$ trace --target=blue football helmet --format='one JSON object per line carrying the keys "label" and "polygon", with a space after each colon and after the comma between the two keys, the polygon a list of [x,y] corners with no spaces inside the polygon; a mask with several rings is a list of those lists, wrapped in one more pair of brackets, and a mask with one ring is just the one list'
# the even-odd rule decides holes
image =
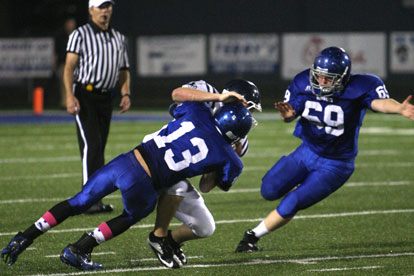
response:
{"label": "blue football helmet", "polygon": [[229,103],[222,106],[214,115],[215,122],[217,127],[223,136],[229,143],[233,144],[237,142],[246,136],[250,130],[252,126],[252,117],[250,111],[241,103]]}
{"label": "blue football helmet", "polygon": [[243,96],[246,100],[248,104],[247,109],[251,111],[256,110],[260,112],[262,111],[260,93],[256,85],[252,82],[245,80],[239,79],[235,79],[226,83],[223,90],[223,94],[229,91],[233,91],[238,93]]}
{"label": "blue football helmet", "polygon": [[[312,92],[317,95],[324,96],[331,96],[335,93],[342,91],[346,85],[349,80],[351,73],[351,60],[349,56],[344,49],[337,47],[328,47],[323,50],[319,53],[315,59],[313,64],[310,70],[310,83],[312,88]],[[328,85],[319,83],[319,77],[324,77],[332,81]]]}

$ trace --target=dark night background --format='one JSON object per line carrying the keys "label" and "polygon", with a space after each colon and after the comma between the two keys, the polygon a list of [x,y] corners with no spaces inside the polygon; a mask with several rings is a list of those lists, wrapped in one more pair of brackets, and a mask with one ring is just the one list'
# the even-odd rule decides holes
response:
{"label": "dark night background", "polygon": [[[138,108],[144,105],[163,107],[168,104],[171,90],[177,86],[192,79],[204,79],[213,83],[219,88],[227,80],[234,77],[244,77],[257,83],[262,92],[265,106],[271,106],[274,100],[281,98],[289,82],[280,80],[280,74],[240,75],[209,74],[202,76],[155,78],[140,78],[135,75],[135,37],[142,35],[190,34],[233,33],[269,33],[302,32],[384,32],[388,34],[393,31],[414,31],[414,13],[413,0],[294,0],[290,1],[282,0],[223,0],[219,1],[181,0],[155,0],[149,1],[117,0],[114,9],[111,24],[129,38],[133,101],[133,106]],[[75,17],[79,26],[88,20],[88,0],[46,0],[40,1],[0,0],[0,38],[15,37],[53,37],[68,16]],[[33,83],[27,84],[28,80],[21,80],[17,83],[0,82],[0,93],[3,99],[8,97],[7,106],[20,107],[30,106],[27,94],[27,86],[41,84],[46,90],[45,107],[56,108],[58,93],[52,79],[43,80],[35,79]],[[388,73],[388,77],[384,80],[392,96],[400,100],[409,93],[413,93],[414,84],[413,75],[402,74],[394,75]],[[4,100],[0,108],[5,106]]]}

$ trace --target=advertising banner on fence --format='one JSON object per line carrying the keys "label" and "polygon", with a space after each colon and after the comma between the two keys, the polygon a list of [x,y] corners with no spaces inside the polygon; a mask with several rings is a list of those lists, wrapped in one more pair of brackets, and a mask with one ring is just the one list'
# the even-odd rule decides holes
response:
{"label": "advertising banner on fence", "polygon": [[21,78],[44,77],[49,77],[53,74],[54,42],[52,38],[25,38],[23,39],[0,39],[0,78]]}
{"label": "advertising banner on fence", "polygon": [[383,78],[386,78],[386,33],[293,33],[283,34],[282,40],[282,57],[283,61],[282,70],[282,78],[288,80],[292,79],[296,74],[311,66],[316,55],[323,49],[330,46],[336,46],[344,48],[351,57],[352,65],[352,73],[369,73],[377,75]]}
{"label": "advertising banner on fence", "polygon": [[214,34],[210,36],[210,67],[213,73],[231,73],[235,72],[246,73],[273,73],[277,70],[279,63],[279,40],[277,34]]}
{"label": "advertising banner on fence", "polygon": [[390,48],[391,72],[396,73],[414,73],[414,32],[392,32],[390,38]]}
{"label": "advertising banner on fence", "polygon": [[200,75],[206,73],[206,37],[203,35],[173,35],[169,36],[145,36],[137,38],[137,72],[139,76],[146,77],[154,76],[158,77],[167,76],[192,75]]}

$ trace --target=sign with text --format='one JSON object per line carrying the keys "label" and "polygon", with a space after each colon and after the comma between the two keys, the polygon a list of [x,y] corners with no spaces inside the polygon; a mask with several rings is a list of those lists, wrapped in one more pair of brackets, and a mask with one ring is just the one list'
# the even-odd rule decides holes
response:
{"label": "sign with text", "polygon": [[390,54],[391,72],[396,73],[414,73],[414,32],[393,32],[390,36]]}
{"label": "sign with text", "polygon": [[137,72],[139,76],[146,77],[154,76],[158,77],[167,76],[192,75],[200,75],[206,73],[206,39],[204,35],[173,35],[169,36],[145,36],[137,38]]}
{"label": "sign with text", "polygon": [[310,67],[318,53],[323,49],[330,46],[336,46],[344,48],[351,57],[352,65],[352,73],[368,73],[377,75],[382,78],[386,77],[386,33],[296,33],[288,33],[283,35],[282,50],[283,63],[282,70],[282,78],[287,80],[291,79],[298,73]]}
{"label": "sign with text", "polygon": [[53,38],[26,38],[22,39],[0,39],[0,78],[15,78],[48,77],[52,76],[53,71],[54,47],[54,42]]}
{"label": "sign with text", "polygon": [[235,72],[244,73],[273,73],[276,71],[279,64],[279,40],[277,34],[214,34],[210,36],[210,67],[213,73],[231,73]]}

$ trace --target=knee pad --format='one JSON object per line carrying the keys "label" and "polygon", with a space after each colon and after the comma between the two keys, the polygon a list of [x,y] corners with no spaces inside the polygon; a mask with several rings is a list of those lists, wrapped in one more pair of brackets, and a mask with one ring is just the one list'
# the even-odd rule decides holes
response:
{"label": "knee pad", "polygon": [[134,224],[140,221],[144,218],[145,218],[152,213],[155,209],[157,203],[157,199],[155,196],[150,200],[145,203],[147,204],[143,204],[141,208],[138,210],[133,210],[135,211],[131,214],[126,214],[126,212],[124,213],[128,216],[125,217],[133,224]]}
{"label": "knee pad", "polygon": [[191,227],[194,234],[201,238],[205,238],[211,236],[214,232],[216,227],[215,224],[214,220],[212,221],[205,221],[204,223],[197,225],[193,225],[193,227]]}
{"label": "knee pad", "polygon": [[77,195],[67,200],[73,211],[73,214],[76,215],[83,213],[91,207],[93,203],[93,201],[88,201],[88,198],[80,193],[77,194]]}
{"label": "knee pad", "polygon": [[283,156],[265,175],[262,179],[261,190],[261,194],[264,199],[269,200],[276,200],[284,196],[285,194],[283,191],[283,189],[289,181],[283,177],[283,172],[285,169],[285,164],[288,159],[286,156]]}
{"label": "knee pad", "polygon": [[278,188],[278,181],[273,178],[272,180],[270,177],[269,177],[264,176],[262,180],[261,190],[261,194],[264,199],[271,201],[276,200],[282,197],[283,195]]}

